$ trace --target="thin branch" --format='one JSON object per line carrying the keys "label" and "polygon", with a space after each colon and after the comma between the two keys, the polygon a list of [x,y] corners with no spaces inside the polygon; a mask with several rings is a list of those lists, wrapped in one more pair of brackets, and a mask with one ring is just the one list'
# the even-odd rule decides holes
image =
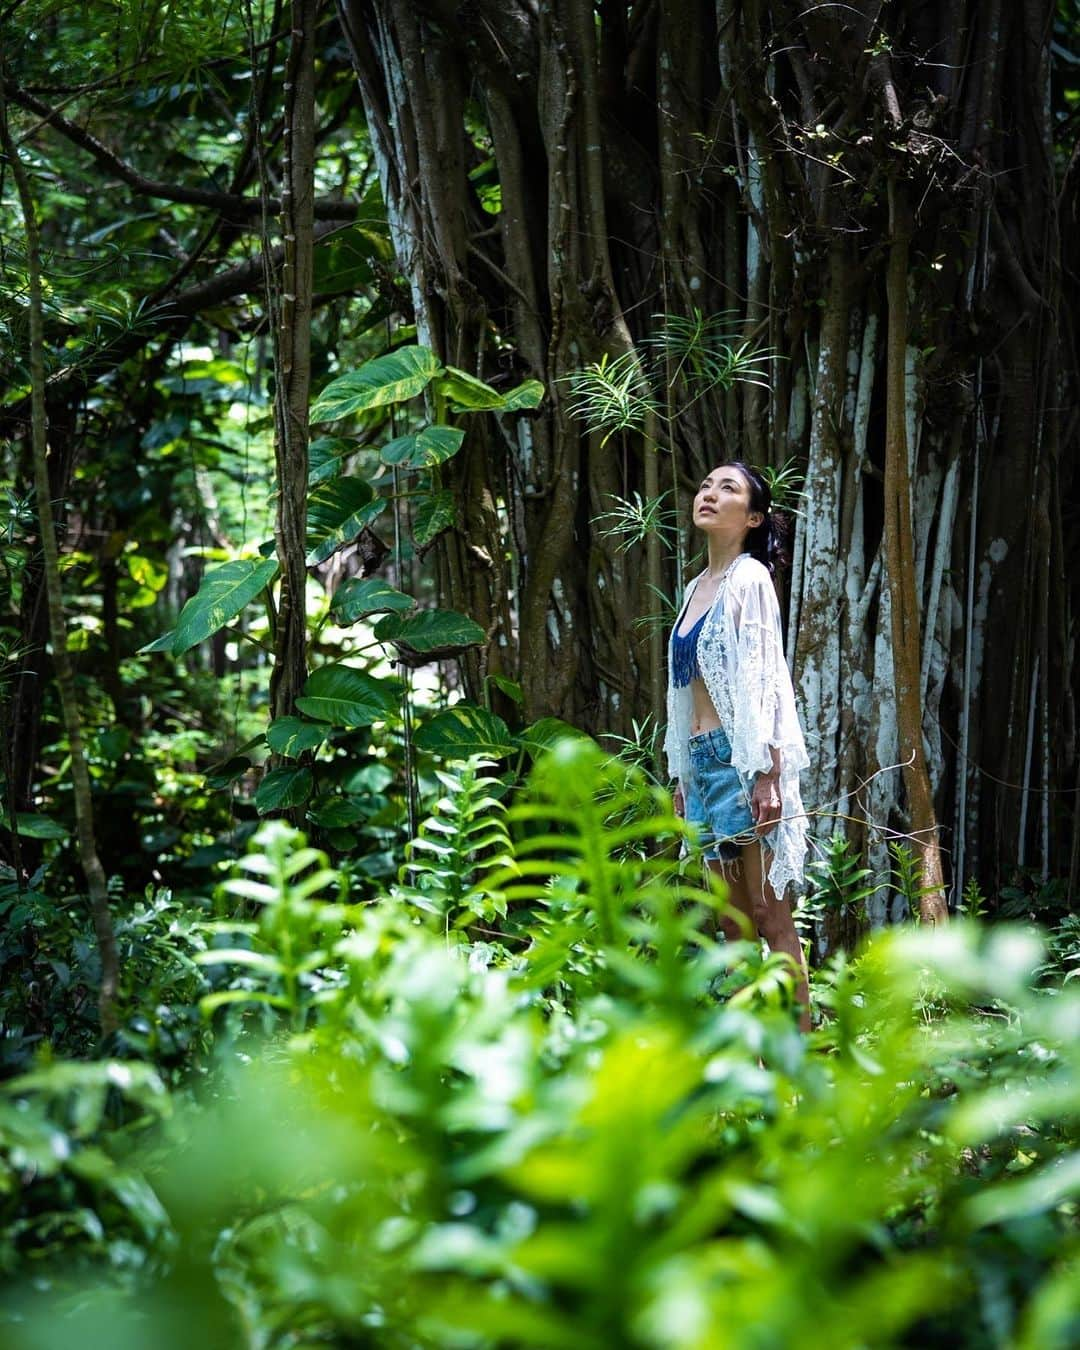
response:
{"label": "thin branch", "polygon": [[[263,206],[258,198],[150,179],[137,170],[96,137],[9,80],[4,87],[10,101],[39,116],[41,120],[90,155],[95,162],[142,195],[176,203],[212,208],[227,216],[242,219],[254,218],[260,215]],[[316,201],[314,207],[316,220],[349,221],[354,220],[361,204],[323,198]],[[267,204],[271,212],[280,213],[280,200],[270,200]]]}

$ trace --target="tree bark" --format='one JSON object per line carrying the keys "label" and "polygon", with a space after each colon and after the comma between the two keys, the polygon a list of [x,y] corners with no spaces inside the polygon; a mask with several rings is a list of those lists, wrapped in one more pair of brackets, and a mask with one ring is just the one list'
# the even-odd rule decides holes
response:
{"label": "tree bark", "polygon": [[891,240],[887,276],[887,375],[886,379],[884,544],[891,595],[890,611],[899,741],[911,819],[911,837],[921,864],[920,916],[928,924],[940,924],[947,919],[937,822],[925,759],[920,684],[920,652],[919,596],[915,571],[907,424],[908,283],[910,223],[904,188],[892,179],[889,184]]}
{"label": "tree bark", "polygon": [[315,94],[315,29],[320,0],[295,0],[291,10],[291,44],[286,66],[286,139],[281,224],[284,252],[277,302],[275,420],[275,451],[278,491],[275,532],[281,579],[276,618],[274,671],[271,687],[271,707],[274,718],[292,714],[306,679],[306,526],[311,368],[310,356],[314,238]]}
{"label": "tree bark", "polygon": [[84,743],[74,670],[69,651],[48,465],[48,433],[45,392],[44,332],[40,240],[32,184],[9,129],[6,102],[0,89],[0,139],[12,173],[23,216],[29,289],[29,365],[31,381],[31,434],[37,516],[40,528],[44,579],[55,678],[68,747],[75,814],[78,855],[86,883],[101,965],[98,1011],[102,1037],[109,1037],[117,1030],[118,955],[109,902],[106,876],[97,850],[91,784]]}

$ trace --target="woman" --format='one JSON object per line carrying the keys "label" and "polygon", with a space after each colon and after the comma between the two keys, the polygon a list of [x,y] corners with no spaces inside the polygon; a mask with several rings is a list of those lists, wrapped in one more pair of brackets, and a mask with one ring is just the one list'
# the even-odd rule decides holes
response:
{"label": "woman", "polygon": [[[690,585],[673,631],[669,652],[668,725],[665,747],[670,775],[677,780],[675,809],[696,827],[706,862],[726,881],[730,902],[772,950],[789,954],[798,968],[797,998],[802,1005],[801,1026],[810,1026],[805,961],[794,925],[788,887],[802,885],[807,824],[799,792],[799,772],[809,764],[782,645],[779,607],[771,576],[782,557],[779,529],[771,510],[771,492],[761,476],[739,460],[718,467],[704,478],[694,500],[693,519],[708,541],[708,566]],[[726,938],[738,939],[742,925],[731,915],[720,919]]]}

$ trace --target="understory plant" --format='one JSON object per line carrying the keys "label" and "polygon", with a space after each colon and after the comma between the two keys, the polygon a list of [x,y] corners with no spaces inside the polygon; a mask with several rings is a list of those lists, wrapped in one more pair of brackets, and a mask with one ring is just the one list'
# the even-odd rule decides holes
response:
{"label": "understory plant", "polygon": [[[810,1039],[798,1034],[786,963],[713,934],[722,894],[703,889],[676,854],[685,828],[642,772],[580,741],[561,743],[539,759],[525,794],[502,812],[478,762],[448,775],[430,821],[491,817],[491,834],[410,855],[401,882],[358,888],[285,822],[265,824],[221,899],[233,912],[210,925],[199,967],[229,978],[200,1001],[217,1046],[187,1088],[169,1094],[149,1066],[41,1064],[0,1091],[0,1253],[10,1285],[4,1343],[13,1347],[280,1347],[323,1344],[395,1347],[613,1347],[1008,1345],[1033,1350],[1074,1345],[1079,1324],[1076,1127],[1080,1106],[1080,993],[1074,984],[1039,990],[1046,949],[1035,932],[955,923],[945,931],[892,930],[854,957],[838,954],[814,980],[823,1025]],[[433,904],[415,904],[405,891],[427,875]],[[481,891],[492,897],[485,933],[474,933]],[[450,837],[428,824],[421,836],[441,845]]]}

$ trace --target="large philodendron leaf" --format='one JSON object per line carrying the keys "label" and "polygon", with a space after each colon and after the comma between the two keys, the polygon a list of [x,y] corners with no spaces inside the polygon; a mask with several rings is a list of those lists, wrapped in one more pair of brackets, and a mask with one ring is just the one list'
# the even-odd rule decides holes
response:
{"label": "large philodendron leaf", "polygon": [[401,436],[391,441],[380,451],[380,458],[384,464],[410,469],[425,468],[445,462],[457,453],[464,439],[464,431],[459,428],[441,425],[427,426],[417,433]]}
{"label": "large philodendron leaf", "polygon": [[255,793],[255,806],[260,815],[301,805],[310,797],[313,787],[313,775],[310,767],[279,767],[266,774]]}
{"label": "large philodendron leaf", "polygon": [[544,397],[544,387],[538,380],[528,380],[504,394],[467,372],[448,365],[445,372],[439,376],[436,385],[438,392],[445,397],[451,410],[457,412],[486,411],[509,412],[537,408]]}
{"label": "large philodendron leaf", "polygon": [[342,471],[344,457],[356,449],[356,444],[352,441],[342,438],[320,437],[311,442],[309,449],[309,465],[308,480],[309,488],[313,488],[328,479],[337,477]]}
{"label": "large philodendron leaf", "polygon": [[366,284],[373,278],[373,262],[387,262],[394,254],[385,230],[374,229],[368,224],[356,222],[323,237],[315,244],[313,262],[313,287],[316,293],[327,295],[354,290]]}
{"label": "large philodendron leaf", "polygon": [[340,727],[350,728],[367,726],[390,715],[397,707],[401,689],[400,681],[393,678],[376,678],[346,665],[332,664],[315,670],[305,683],[303,695],[295,701],[297,709],[308,717]]}
{"label": "large philodendron leaf", "polygon": [[357,370],[346,373],[331,382],[318,396],[311,410],[312,423],[336,420],[370,409],[405,401],[419,394],[443,368],[437,356],[428,348],[417,345],[403,347],[367,362]]}
{"label": "large philodendron leaf", "polygon": [[414,509],[412,520],[412,531],[415,544],[420,548],[426,547],[441,533],[454,525],[456,516],[453,497],[449,490],[441,489],[420,496]]}
{"label": "large philodendron leaf", "polygon": [[313,566],[324,561],[345,544],[352,542],[361,532],[386,506],[385,498],[376,498],[372,489],[364,480],[350,476],[340,476],[319,484],[309,495],[307,522],[307,565]]}
{"label": "large philodendron leaf", "polygon": [[416,601],[410,596],[397,590],[379,577],[352,577],[343,582],[335,591],[330,604],[330,611],[337,624],[350,624],[376,613],[401,612],[415,608]]}
{"label": "large philodendron leaf", "polygon": [[375,625],[373,631],[376,638],[405,646],[416,652],[434,656],[455,654],[465,648],[482,644],[485,639],[484,629],[473,620],[454,611],[430,608],[411,615],[396,613],[388,614]]}
{"label": "large philodendron leaf", "polygon": [[481,707],[463,702],[440,712],[416,730],[414,740],[419,748],[451,759],[466,759],[473,755],[483,755],[498,760],[514,751],[513,739],[504,721],[496,715]]}
{"label": "large philodendron leaf", "polygon": [[318,748],[326,739],[329,730],[325,724],[308,722],[301,718],[286,715],[273,720],[267,728],[266,737],[267,743],[272,751],[288,758],[297,758],[304,753]]}
{"label": "large philodendron leaf", "polygon": [[227,625],[252,600],[272,582],[278,571],[277,558],[234,559],[210,571],[205,575],[197,593],[182,608],[174,633],[171,649],[175,655],[181,655]]}

